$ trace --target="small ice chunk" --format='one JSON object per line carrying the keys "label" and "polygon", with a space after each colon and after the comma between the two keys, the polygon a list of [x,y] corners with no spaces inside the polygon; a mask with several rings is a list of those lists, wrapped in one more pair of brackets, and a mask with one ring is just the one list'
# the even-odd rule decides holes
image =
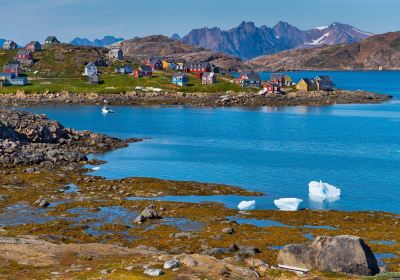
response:
{"label": "small ice chunk", "polygon": [[279,198],[281,199],[274,200],[274,203],[278,209],[285,211],[297,211],[299,208],[300,203],[304,201],[302,199],[294,198]]}
{"label": "small ice chunk", "polygon": [[237,205],[239,206],[237,206],[239,210],[254,210],[256,206],[256,201],[254,200],[250,201],[242,201]]}
{"label": "small ice chunk", "polygon": [[311,200],[318,201],[323,202],[321,201],[327,200],[331,202],[335,201],[340,199],[341,191],[340,189],[334,186],[327,183],[313,181],[309,183],[309,196]]}
{"label": "small ice chunk", "polygon": [[92,170],[95,171],[101,170],[100,169],[100,167],[96,166],[97,167],[93,167]]}

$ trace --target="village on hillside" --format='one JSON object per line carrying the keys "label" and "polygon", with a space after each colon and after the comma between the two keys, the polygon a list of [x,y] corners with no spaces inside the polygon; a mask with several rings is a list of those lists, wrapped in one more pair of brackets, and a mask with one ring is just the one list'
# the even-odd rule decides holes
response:
{"label": "village on hillside", "polygon": [[[107,83],[101,76],[114,75],[128,76],[132,80],[137,80],[135,89],[141,89],[148,85],[147,81],[162,75],[168,77],[170,86],[176,86],[175,91],[198,84],[204,86],[203,90],[207,93],[207,87],[220,83],[227,85],[226,91],[231,90],[228,84],[236,85],[237,90],[257,92],[261,94],[282,94],[295,91],[332,91],[335,86],[331,78],[325,75],[321,75],[314,78],[306,77],[294,82],[288,74],[272,73],[267,81],[261,79],[260,73],[250,70],[232,73],[206,61],[187,61],[183,59],[172,59],[165,56],[146,56],[138,63],[130,63],[124,56],[122,49],[113,47],[107,51],[107,58],[87,62],[82,70],[82,76],[86,76],[86,81],[88,85],[94,86]],[[48,47],[62,44],[55,36],[48,36],[44,41],[43,45],[37,41],[32,41],[24,47],[19,47],[13,40],[6,40],[2,47],[2,51],[15,51],[15,56],[4,63],[3,70],[0,74],[0,87],[25,86],[30,85],[30,78],[35,79],[41,78],[38,70],[32,72],[32,68],[35,64],[34,54],[38,52],[45,52]],[[113,73],[99,71],[100,68],[114,69]],[[164,78],[164,85],[168,84]],[[220,90],[225,91],[223,85]],[[41,82],[48,84],[52,82]]]}

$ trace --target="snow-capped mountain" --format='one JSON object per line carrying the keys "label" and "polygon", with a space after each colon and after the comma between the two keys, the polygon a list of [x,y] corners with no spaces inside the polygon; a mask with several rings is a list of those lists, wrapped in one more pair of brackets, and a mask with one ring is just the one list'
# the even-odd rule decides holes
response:
{"label": "snow-capped mountain", "polygon": [[105,36],[101,39],[96,39],[92,41],[86,38],[80,38],[78,37],[74,39],[70,42],[72,45],[87,46],[93,46],[102,47],[114,44],[114,43],[119,42],[125,40],[122,38],[117,38],[113,36]]}
{"label": "snow-capped mountain", "polygon": [[303,31],[296,27],[281,21],[271,28],[266,26],[257,27],[253,22],[242,22],[238,27],[225,31],[216,27],[212,28],[204,28],[192,30],[190,33],[182,38],[184,42],[216,51],[220,51],[240,57],[244,59],[248,59],[267,54],[273,54],[282,51],[297,48],[308,48],[323,45],[348,44],[360,41],[374,34],[359,30],[352,26],[336,22],[328,26],[317,27],[306,31]]}

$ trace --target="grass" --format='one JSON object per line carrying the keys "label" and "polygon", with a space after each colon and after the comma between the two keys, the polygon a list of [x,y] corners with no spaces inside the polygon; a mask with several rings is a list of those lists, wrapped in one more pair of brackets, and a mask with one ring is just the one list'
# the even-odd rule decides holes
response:
{"label": "grass", "polygon": [[381,273],[377,275],[369,277],[364,277],[360,279],[364,280],[385,280],[400,279],[400,273],[398,272],[388,272],[386,273]]}
{"label": "grass", "polygon": [[30,84],[24,87],[12,86],[0,88],[0,93],[15,93],[18,91],[23,91],[26,93],[45,93],[43,92],[54,93],[64,91],[76,93],[120,93],[134,91],[136,86],[145,87],[155,87],[163,89],[165,91],[177,91],[187,93],[201,92],[214,93],[220,93],[228,91],[240,92],[247,91],[254,91],[254,89],[243,89],[238,85],[225,80],[221,80],[212,85],[202,85],[201,80],[192,75],[188,75],[190,79],[188,86],[184,87],[177,86],[171,83],[172,72],[162,71],[154,72],[154,76],[151,78],[144,77],[137,79],[130,75],[105,74],[100,77],[102,83],[98,85],[91,85],[87,83],[87,77],[80,76],[74,77],[62,78],[56,77],[52,78],[48,77],[44,78],[40,77],[33,78],[28,76],[30,79]]}

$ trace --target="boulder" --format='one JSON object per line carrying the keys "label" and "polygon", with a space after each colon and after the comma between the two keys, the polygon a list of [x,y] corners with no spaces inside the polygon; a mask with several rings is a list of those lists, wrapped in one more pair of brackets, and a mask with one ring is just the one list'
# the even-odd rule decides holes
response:
{"label": "boulder", "polygon": [[234,229],[230,227],[229,227],[222,229],[222,233],[227,234],[233,234],[234,233]]}
{"label": "boulder", "polygon": [[180,263],[179,261],[175,259],[173,259],[165,261],[164,266],[163,264],[164,269],[172,269],[180,267]]}
{"label": "boulder", "polygon": [[160,269],[147,269],[143,272],[146,274],[150,276],[160,276],[164,274],[164,272]]}
{"label": "boulder", "polygon": [[310,244],[293,244],[285,246],[279,253],[277,262],[280,264],[297,267],[326,272],[332,272],[343,273],[353,275],[374,275],[379,273],[379,269],[376,258],[364,240],[355,236],[342,235],[333,237],[323,236],[318,237]]}
{"label": "boulder", "polygon": [[139,216],[135,218],[134,223],[143,223],[147,221],[149,219],[160,219],[162,218],[152,205],[150,205],[143,210]]}

